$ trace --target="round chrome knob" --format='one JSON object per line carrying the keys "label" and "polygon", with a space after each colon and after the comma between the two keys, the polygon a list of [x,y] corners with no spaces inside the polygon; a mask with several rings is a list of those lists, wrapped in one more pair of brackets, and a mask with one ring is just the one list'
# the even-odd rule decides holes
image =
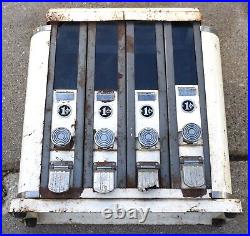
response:
{"label": "round chrome knob", "polygon": [[94,140],[97,146],[101,148],[110,148],[114,145],[115,135],[110,129],[106,128],[102,128],[96,132],[94,136]]}
{"label": "round chrome knob", "polygon": [[159,137],[158,133],[155,129],[151,128],[145,128],[141,130],[138,135],[138,139],[140,144],[145,147],[148,148],[155,146],[158,142]]}
{"label": "round chrome knob", "polygon": [[71,139],[71,132],[66,128],[61,127],[54,129],[52,132],[51,136],[51,140],[54,145],[58,147],[64,147],[70,143]]}
{"label": "round chrome knob", "polygon": [[188,143],[193,143],[198,141],[201,135],[201,129],[197,124],[193,123],[189,123],[185,125],[182,130],[183,140]]}

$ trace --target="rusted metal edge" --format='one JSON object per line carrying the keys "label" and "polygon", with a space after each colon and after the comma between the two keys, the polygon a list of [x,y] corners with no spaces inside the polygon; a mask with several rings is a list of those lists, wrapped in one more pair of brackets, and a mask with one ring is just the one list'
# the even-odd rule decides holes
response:
{"label": "rusted metal edge", "polygon": [[159,115],[159,121],[161,129],[160,130],[160,146],[161,144],[160,153],[160,188],[169,188],[171,184],[170,183],[170,166],[169,147],[169,143],[168,130],[169,132],[168,122],[167,91],[167,84],[165,68],[165,56],[164,39],[163,24],[158,22],[155,26],[156,36],[157,59],[158,82],[159,92],[159,110],[161,111]]}
{"label": "rusted metal edge", "polygon": [[127,156],[126,143],[126,118],[125,120],[126,114],[126,60],[125,43],[126,45],[125,39],[126,29],[125,22],[120,22],[117,27],[118,27],[118,76],[117,74],[118,80],[118,111],[117,138],[118,136],[117,142],[118,146],[117,155],[117,186],[121,188],[126,188],[126,177],[127,165],[126,160]]}
{"label": "rusted metal edge", "polygon": [[57,25],[53,24],[51,28],[50,50],[49,58],[48,73],[48,77],[46,93],[47,95],[46,100],[45,111],[44,124],[43,139],[42,143],[43,147],[42,151],[41,172],[40,183],[40,187],[46,188],[48,184],[49,178],[49,168],[50,146],[50,142],[51,126],[52,114],[53,98],[53,94],[54,72],[55,67],[56,51],[56,47],[57,29]]}
{"label": "rusted metal edge", "polygon": [[136,20],[159,21],[201,21],[201,14],[198,8],[60,8],[56,9],[50,9],[46,15],[47,22],[52,22],[65,21],[63,22],[72,21],[107,21]]}
{"label": "rusted metal edge", "polygon": [[77,87],[77,91],[76,112],[76,127],[75,134],[76,138],[75,147],[74,168],[73,175],[73,187],[78,188],[82,187],[83,177],[82,179],[83,173],[84,151],[84,120],[85,100],[86,78],[86,65],[87,43],[87,24],[82,23],[80,24],[79,39],[78,64]]}
{"label": "rusted metal edge", "polygon": [[182,190],[183,197],[201,197],[207,194],[207,189],[182,189],[181,192]]}
{"label": "rusted metal edge", "polygon": [[126,115],[127,119],[127,165],[127,184],[126,182],[128,188],[136,188],[137,181],[136,168],[136,158],[135,135],[135,89],[134,66],[134,24],[128,21],[126,24],[126,83],[127,101],[126,105],[127,107],[127,111]]}
{"label": "rusted metal edge", "polygon": [[[80,198],[87,199],[183,199],[184,197],[182,189],[159,188],[155,189],[151,189],[150,191],[142,192],[138,191],[137,188],[117,188],[113,191],[107,194],[100,194],[96,192],[95,191],[94,193],[92,188],[85,188],[82,193]],[[198,197],[197,198],[207,199],[211,199],[212,190],[211,189],[207,189],[205,194]]]}
{"label": "rusted metal edge", "polygon": [[94,112],[94,87],[95,65],[95,49],[96,27],[95,23],[88,23],[87,48],[87,72],[86,76],[85,107],[85,131],[84,150],[83,173],[83,184],[84,188],[90,187],[91,188],[93,184],[93,145],[94,139],[93,126],[94,118],[93,120]]}
{"label": "rusted metal edge", "polygon": [[175,85],[175,76],[173,56],[173,52],[172,29],[172,25],[169,21],[164,24],[164,32],[165,54],[166,67],[167,89],[167,101],[168,111],[169,133],[169,144],[170,166],[170,170],[171,188],[177,189],[181,187],[180,165],[179,158],[179,149],[178,138],[177,129],[178,131],[177,124],[176,102]]}
{"label": "rusted metal edge", "polygon": [[51,199],[79,199],[83,190],[83,188],[78,188],[80,187],[74,188],[76,187],[71,187],[67,192],[61,193],[56,193],[52,192],[46,187],[41,187],[40,189],[40,193],[42,198]]}

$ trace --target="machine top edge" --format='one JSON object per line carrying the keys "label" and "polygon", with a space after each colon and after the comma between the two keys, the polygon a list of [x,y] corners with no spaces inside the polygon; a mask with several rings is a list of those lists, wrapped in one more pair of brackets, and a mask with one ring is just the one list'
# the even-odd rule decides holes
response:
{"label": "machine top edge", "polygon": [[114,21],[131,20],[154,21],[201,21],[202,16],[198,8],[58,8],[54,9],[50,9],[46,15],[47,22],[63,22],[76,21],[80,22],[93,21]]}

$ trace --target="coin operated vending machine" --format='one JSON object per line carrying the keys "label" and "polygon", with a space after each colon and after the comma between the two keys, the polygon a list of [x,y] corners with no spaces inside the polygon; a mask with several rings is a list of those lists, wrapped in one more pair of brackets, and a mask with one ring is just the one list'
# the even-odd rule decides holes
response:
{"label": "coin operated vending machine", "polygon": [[38,224],[220,224],[242,211],[241,202],[232,195],[224,101],[219,41],[218,37],[211,28],[201,25],[201,15],[198,9],[190,8],[106,8],[98,9],[73,8],[69,9],[51,9],[47,14],[47,25],[38,28],[31,40],[23,132],[22,149],[18,190],[17,197],[11,201],[10,211],[16,217],[22,218],[28,227]]}

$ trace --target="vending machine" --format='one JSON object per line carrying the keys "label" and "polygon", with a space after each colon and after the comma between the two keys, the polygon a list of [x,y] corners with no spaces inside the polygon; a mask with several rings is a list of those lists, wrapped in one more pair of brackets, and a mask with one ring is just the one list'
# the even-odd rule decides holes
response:
{"label": "vending machine", "polygon": [[69,9],[50,9],[47,15],[47,25],[39,27],[31,40],[23,132],[22,149],[18,190],[17,197],[11,201],[10,211],[14,216],[22,218],[28,227],[38,224],[211,224],[221,224],[242,211],[241,202],[232,196],[231,181],[227,137],[219,39],[212,28],[201,25],[201,15],[198,9],[190,8],[71,8]]}

